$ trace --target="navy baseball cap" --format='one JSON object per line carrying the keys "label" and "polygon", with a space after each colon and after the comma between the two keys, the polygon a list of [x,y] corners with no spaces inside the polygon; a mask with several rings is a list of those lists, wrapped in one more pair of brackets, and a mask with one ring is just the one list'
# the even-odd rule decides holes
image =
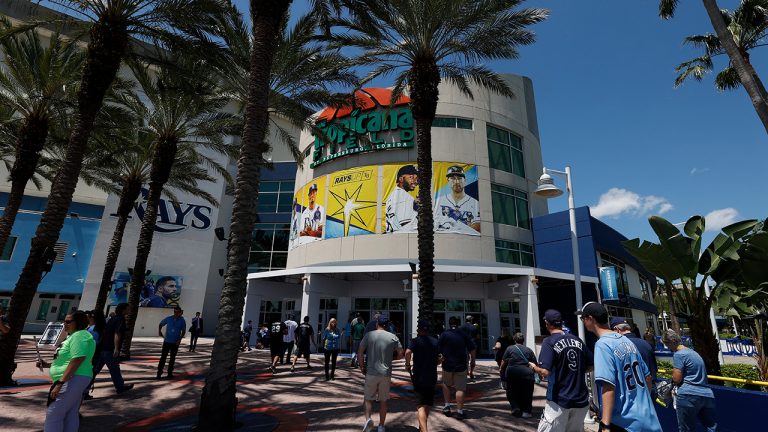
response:
{"label": "navy baseball cap", "polygon": [[583,306],[581,310],[575,312],[576,315],[585,316],[590,316],[596,319],[598,322],[607,323],[608,319],[608,314],[607,310],[603,305],[596,302],[588,302]]}
{"label": "navy baseball cap", "polygon": [[389,319],[387,315],[383,315],[383,314],[378,317],[377,323],[382,326],[387,326],[389,323]]}
{"label": "navy baseball cap", "polygon": [[446,177],[455,176],[465,177],[464,169],[458,165],[454,165],[454,166],[449,167],[446,174]]}
{"label": "navy baseball cap", "polygon": [[612,329],[619,325],[624,324],[628,324],[626,318],[620,317],[612,317],[610,321],[610,328]]}
{"label": "navy baseball cap", "polygon": [[399,177],[405,175],[416,175],[419,173],[414,165],[405,165],[398,170],[397,177]]}
{"label": "navy baseball cap", "polygon": [[563,321],[562,316],[560,312],[554,309],[548,309],[544,314],[543,319],[551,324],[562,324]]}
{"label": "navy baseball cap", "polygon": [[308,193],[310,193],[314,191],[316,192],[318,189],[317,184],[315,184],[313,183],[310,187],[308,191]]}
{"label": "navy baseball cap", "polygon": [[421,319],[423,320],[418,320],[417,329],[422,330],[430,330],[431,328],[431,323],[429,320]]}

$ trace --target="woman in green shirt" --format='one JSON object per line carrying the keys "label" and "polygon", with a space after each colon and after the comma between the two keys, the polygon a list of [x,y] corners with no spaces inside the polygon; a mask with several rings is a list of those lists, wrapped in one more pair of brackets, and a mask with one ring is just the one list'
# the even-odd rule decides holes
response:
{"label": "woman in green shirt", "polygon": [[42,362],[41,367],[50,367],[50,375],[53,382],[49,395],[49,401],[44,428],[44,432],[76,432],[79,428],[79,409],[84,391],[90,383],[92,376],[92,360],[95,350],[95,342],[92,336],[87,330],[89,322],[86,314],[82,310],[67,315],[64,322],[65,328],[69,336],[57,350],[52,363]]}

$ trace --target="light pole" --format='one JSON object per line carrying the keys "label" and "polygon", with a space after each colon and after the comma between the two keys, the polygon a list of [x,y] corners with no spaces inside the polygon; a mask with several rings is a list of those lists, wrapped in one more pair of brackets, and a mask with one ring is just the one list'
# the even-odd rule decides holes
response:
{"label": "light pole", "polygon": [[[555,185],[553,180],[550,174],[565,176],[568,195],[569,218],[570,226],[570,232],[574,271],[573,269],[574,278],[577,310],[582,309],[582,293],[577,233],[575,213],[575,207],[570,166],[566,166],[564,171],[560,171],[543,168],[543,173],[539,180],[535,195],[545,198],[552,198],[561,196],[564,192]],[[585,341],[585,329],[582,321],[577,319],[578,331],[578,336]]]}

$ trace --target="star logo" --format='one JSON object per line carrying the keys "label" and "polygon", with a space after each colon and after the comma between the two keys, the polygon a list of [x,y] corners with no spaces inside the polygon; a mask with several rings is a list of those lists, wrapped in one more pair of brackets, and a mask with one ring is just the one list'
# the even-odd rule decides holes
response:
{"label": "star logo", "polygon": [[375,201],[367,201],[358,199],[362,189],[362,184],[359,184],[355,190],[350,194],[348,189],[344,189],[343,196],[331,191],[329,191],[341,208],[329,216],[337,217],[343,214],[344,230],[344,237],[348,235],[350,225],[353,219],[361,225],[365,227],[365,223],[359,211],[373,207],[377,204]]}

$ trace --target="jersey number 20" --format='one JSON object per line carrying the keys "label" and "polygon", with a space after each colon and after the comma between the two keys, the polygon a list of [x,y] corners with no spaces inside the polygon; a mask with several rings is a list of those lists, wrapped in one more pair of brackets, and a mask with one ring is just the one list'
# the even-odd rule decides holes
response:
{"label": "jersey number 20", "polygon": [[636,360],[631,364],[625,364],[623,368],[624,372],[632,372],[626,374],[625,379],[629,390],[634,390],[639,384],[641,387],[645,387],[644,381],[641,377],[639,371],[639,364]]}

